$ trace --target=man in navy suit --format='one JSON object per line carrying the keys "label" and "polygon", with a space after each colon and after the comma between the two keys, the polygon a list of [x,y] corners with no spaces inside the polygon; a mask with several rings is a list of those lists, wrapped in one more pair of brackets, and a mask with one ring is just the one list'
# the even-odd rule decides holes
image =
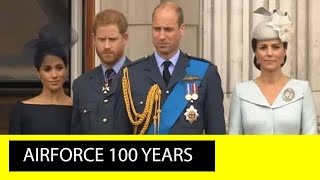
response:
{"label": "man in navy suit", "polygon": [[[185,25],[183,21],[183,12],[180,6],[172,2],[165,2],[158,5],[155,9],[152,16],[152,31],[153,43],[155,47],[155,52],[151,55],[134,62],[124,70],[124,76],[126,79],[123,84],[123,88],[129,120],[134,126],[134,133],[147,134],[226,134],[224,117],[223,98],[223,94],[220,77],[217,71],[217,67],[211,62],[203,59],[189,56],[180,50],[180,42],[185,30]],[[161,102],[159,107],[158,103],[159,98],[157,95],[159,88],[161,91]]]}
{"label": "man in navy suit", "polygon": [[94,21],[93,34],[94,43],[96,52],[101,61],[101,65],[77,78],[73,83],[73,104],[72,133],[81,134],[126,134],[131,133],[131,127],[128,121],[121,117],[125,112],[123,102],[119,100],[121,93],[121,83],[120,76],[123,67],[130,63],[124,54],[126,45],[128,40],[127,27],[128,25],[127,20],[123,14],[113,9],[107,9],[97,14]]}

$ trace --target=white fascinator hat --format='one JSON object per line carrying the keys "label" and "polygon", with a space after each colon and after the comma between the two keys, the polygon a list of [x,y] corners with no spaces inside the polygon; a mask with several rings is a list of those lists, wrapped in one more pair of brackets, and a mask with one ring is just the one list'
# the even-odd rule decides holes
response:
{"label": "white fascinator hat", "polygon": [[254,39],[259,40],[265,40],[278,39],[278,38],[283,42],[288,42],[291,38],[294,33],[293,22],[292,22],[290,17],[287,12],[283,12],[279,10],[273,10],[273,12],[270,12],[263,7],[261,7],[256,10],[252,13],[260,14],[264,16],[264,17],[263,21],[259,23],[254,27],[252,35]]}
{"label": "white fascinator hat", "polygon": [[[273,12],[269,12],[268,10],[263,7],[261,7],[256,10],[252,13],[263,15],[263,20],[254,27],[252,35],[253,39],[252,40],[252,47],[254,52],[256,49],[257,41],[264,40],[280,39],[280,41],[284,43],[285,49],[287,49],[287,44],[288,42],[291,38],[294,33],[293,22],[292,22],[290,17],[287,12],[283,13],[282,11],[278,10],[273,10]],[[261,70],[260,64],[258,62],[256,56],[254,58],[254,64],[257,69]],[[284,62],[281,66],[285,64],[287,57],[286,55],[284,61]]]}

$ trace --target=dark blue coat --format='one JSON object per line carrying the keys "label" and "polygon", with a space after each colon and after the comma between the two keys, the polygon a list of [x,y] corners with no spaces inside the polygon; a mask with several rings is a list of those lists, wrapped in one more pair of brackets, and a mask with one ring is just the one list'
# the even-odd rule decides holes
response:
{"label": "dark blue coat", "polygon": [[[225,134],[226,132],[224,116],[223,99],[223,94],[220,77],[217,71],[217,67],[212,63],[206,60],[196,58],[196,60],[203,61],[210,63],[199,87],[199,99],[191,104],[198,110],[199,116],[195,122],[191,124],[186,119],[185,115],[186,109],[190,107],[191,103],[187,105],[173,125],[169,133],[172,134],[200,134],[204,133],[209,134]],[[167,88],[159,70],[157,64],[154,54],[150,56],[137,61],[128,66],[129,75],[132,93],[132,95],[137,112],[141,113],[145,106],[147,94],[151,86],[155,84],[159,85],[162,91],[162,104],[164,103],[177,82],[183,79],[186,75],[185,69],[189,64],[190,58],[195,59],[181,52],[179,58],[172,74],[172,75]],[[139,127],[139,133],[142,127]]]}
{"label": "dark blue coat", "polygon": [[[73,113],[71,127],[71,133],[80,134],[132,134],[132,127],[126,117],[126,112],[124,108],[124,103],[121,99],[121,82],[120,78],[122,73],[122,68],[119,72],[114,78],[109,92],[105,95],[102,91],[104,84],[104,78],[101,65],[91,71],[84,74],[77,78],[73,83]],[[130,64],[130,62],[127,58],[123,66]]]}

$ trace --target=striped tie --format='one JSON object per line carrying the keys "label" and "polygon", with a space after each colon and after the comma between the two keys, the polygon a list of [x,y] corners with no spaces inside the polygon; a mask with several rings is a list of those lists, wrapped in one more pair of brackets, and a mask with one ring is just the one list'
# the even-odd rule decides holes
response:
{"label": "striped tie", "polygon": [[108,85],[109,87],[112,83],[112,80],[115,76],[116,74],[114,70],[112,69],[107,69],[105,73],[105,81]]}

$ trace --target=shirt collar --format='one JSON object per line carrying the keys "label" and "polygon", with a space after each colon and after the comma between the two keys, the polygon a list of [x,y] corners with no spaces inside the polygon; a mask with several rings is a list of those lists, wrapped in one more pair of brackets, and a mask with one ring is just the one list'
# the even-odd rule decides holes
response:
{"label": "shirt collar", "polygon": [[107,69],[111,69],[111,68],[115,71],[116,75],[120,70],[124,63],[126,58],[125,56],[122,56],[118,62],[112,67],[109,67],[105,64],[101,62],[103,72],[105,75],[105,73]]}
{"label": "shirt collar", "polygon": [[[164,59],[155,51],[155,56],[157,63],[159,69],[162,65],[164,61],[167,61]],[[171,58],[169,60],[173,65],[174,66],[175,66],[177,62],[180,55],[180,50],[178,50],[176,54]]]}

